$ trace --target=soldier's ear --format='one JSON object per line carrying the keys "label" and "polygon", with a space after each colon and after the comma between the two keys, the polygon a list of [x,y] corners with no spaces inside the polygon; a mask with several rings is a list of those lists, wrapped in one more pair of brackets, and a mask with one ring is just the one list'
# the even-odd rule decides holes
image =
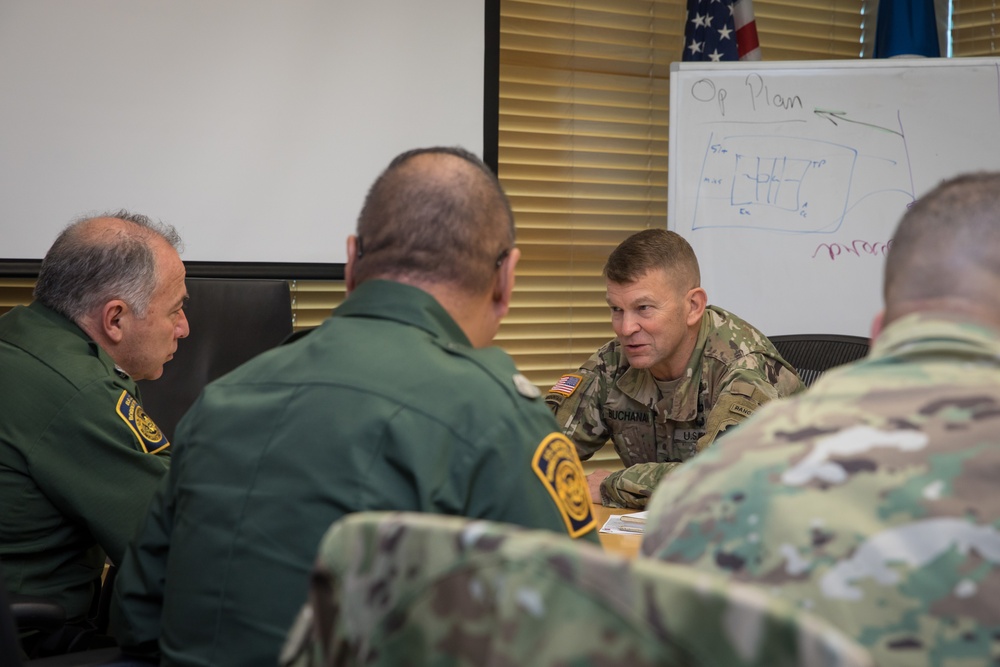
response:
{"label": "soldier's ear", "polygon": [[348,258],[345,267],[345,281],[346,291],[349,295],[356,287],[355,278],[355,266],[360,254],[360,247],[357,235],[349,235],[347,239],[347,250]]}
{"label": "soldier's ear", "polygon": [[686,296],[688,308],[687,325],[691,327],[699,325],[704,312],[707,306],[707,294],[705,290],[699,286],[688,291]]}
{"label": "soldier's ear", "polygon": [[501,318],[507,314],[515,282],[515,269],[520,257],[520,250],[515,247],[502,259],[498,267],[494,281],[492,299],[497,316]]}
{"label": "soldier's ear", "polygon": [[871,342],[873,343],[880,334],[884,327],[884,320],[885,312],[884,309],[878,312],[873,319],[871,326],[870,335]]}

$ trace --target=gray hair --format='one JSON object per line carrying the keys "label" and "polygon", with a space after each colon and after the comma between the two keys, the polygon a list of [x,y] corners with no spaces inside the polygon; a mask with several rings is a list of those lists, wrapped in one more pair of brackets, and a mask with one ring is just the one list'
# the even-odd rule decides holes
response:
{"label": "gray hair", "polygon": [[[157,269],[152,241],[158,236],[180,252],[182,240],[174,227],[122,209],[118,211],[77,219],[62,230],[44,258],[34,291],[34,299],[74,321],[110,300],[122,299],[140,318],[144,317],[157,285]],[[127,223],[124,229],[95,231],[89,223],[98,218],[113,218]]]}

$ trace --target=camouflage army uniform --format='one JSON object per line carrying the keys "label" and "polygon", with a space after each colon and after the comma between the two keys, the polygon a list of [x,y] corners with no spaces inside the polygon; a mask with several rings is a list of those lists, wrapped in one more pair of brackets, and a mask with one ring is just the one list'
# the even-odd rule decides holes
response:
{"label": "camouflage army uniform", "polygon": [[564,433],[575,442],[581,459],[588,459],[611,438],[626,469],[611,474],[601,486],[602,498],[605,506],[642,508],[662,477],[713,442],[722,431],[748,417],[760,405],[776,397],[788,396],[804,388],[795,372],[762,333],[738,317],[712,305],[704,313],[697,341],[686,371],[670,395],[664,397],[649,370],[631,368],[616,339],[599,349],[575,374],[564,376],[545,397]]}
{"label": "camouflage army uniform", "polygon": [[986,665],[1000,661],[1000,437],[1000,333],[942,316],[912,315],[891,323],[876,341],[867,359],[826,373],[803,396],[767,406],[719,444],[682,469],[654,494],[642,554],[730,575],[733,579],[759,583],[764,589],[828,619],[870,648],[879,665]]}
{"label": "camouflage army uniform", "polygon": [[869,653],[830,625],[750,587],[731,584],[723,577],[650,560],[628,560],[548,532],[525,530],[506,524],[424,514],[363,512],[343,518],[327,532],[321,544],[308,602],[289,635],[279,663],[285,667],[439,665],[454,667],[604,667],[623,664],[632,667],[667,667],[675,665],[860,667],[873,664]]}

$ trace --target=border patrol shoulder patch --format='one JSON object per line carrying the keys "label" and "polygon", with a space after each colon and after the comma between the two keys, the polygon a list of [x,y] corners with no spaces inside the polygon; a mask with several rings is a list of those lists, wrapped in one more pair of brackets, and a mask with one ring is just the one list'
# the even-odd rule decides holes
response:
{"label": "border patrol shoulder patch", "polygon": [[596,522],[591,511],[591,499],[584,472],[574,445],[565,435],[553,432],[546,436],[538,446],[532,460],[532,468],[541,480],[554,500],[566,524],[570,536],[576,538],[595,528]]}
{"label": "border patrol shoulder patch", "polygon": [[145,412],[137,400],[126,391],[123,391],[117,402],[117,413],[133,433],[137,439],[140,446],[145,453],[155,454],[170,446],[170,443],[153,421]]}

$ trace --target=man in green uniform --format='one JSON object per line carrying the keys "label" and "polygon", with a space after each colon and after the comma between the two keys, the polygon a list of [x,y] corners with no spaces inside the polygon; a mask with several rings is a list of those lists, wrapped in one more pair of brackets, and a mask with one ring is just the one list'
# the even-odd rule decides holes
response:
{"label": "man in green uniform", "polygon": [[157,378],[189,329],[182,308],[186,295],[184,266],[175,250],[180,241],[174,228],[123,211],[72,223],[58,237],[42,262],[32,305],[16,307],[0,318],[0,501],[0,555],[8,589],[17,594],[51,598],[61,603],[71,624],[82,620],[100,583],[106,555],[119,564],[158,481],[168,469],[168,443],[142,408],[136,380]]}
{"label": "man in green uniform", "polygon": [[332,522],[353,511],[400,509],[469,516],[542,528],[597,543],[596,530],[581,464],[571,442],[557,428],[536,387],[519,374],[507,354],[489,346],[508,307],[518,258],[511,209],[495,177],[477,158],[459,149],[417,149],[397,157],[371,187],[359,219],[356,236],[349,237],[345,280],[350,295],[329,320],[305,337],[265,353],[208,386],[178,426],[171,469],[117,577],[113,621],[119,641],[131,651],[159,650],[168,665],[274,665],[286,633],[303,601],[320,539]]}
{"label": "man in green uniform", "polygon": [[643,508],[662,477],[712,443],[725,429],[742,421],[766,401],[798,392],[803,386],[796,373],[761,332],[730,312],[707,304],[707,293],[700,286],[700,271],[693,249],[682,236],[664,229],[648,229],[630,236],[611,253],[604,269],[615,338],[596,352],[578,371],[562,376],[545,397],[564,433],[574,441],[581,459],[588,459],[611,438],[625,468],[610,474],[602,469],[589,475],[593,499],[611,507]]}
{"label": "man in green uniform", "polygon": [[1000,475],[1000,174],[974,174],[947,181],[917,201],[904,215],[892,240],[885,267],[884,311],[873,326],[874,343],[867,359],[825,373],[803,396],[767,405],[720,444],[686,465],[653,495],[642,554],[695,566],[761,585],[762,590],[822,616],[871,649],[878,665],[995,665],[1000,654],[1000,496],[995,492]]}

